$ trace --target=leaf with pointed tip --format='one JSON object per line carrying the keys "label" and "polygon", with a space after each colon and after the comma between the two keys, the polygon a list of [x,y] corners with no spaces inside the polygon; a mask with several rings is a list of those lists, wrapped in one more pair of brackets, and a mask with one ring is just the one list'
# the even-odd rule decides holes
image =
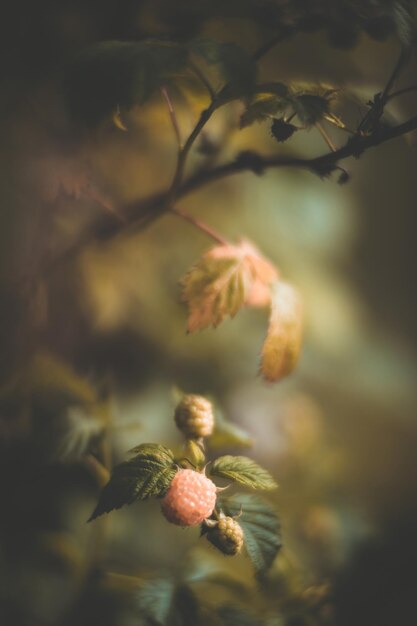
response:
{"label": "leaf with pointed tip", "polygon": [[288,97],[288,90],[285,85],[282,86],[286,90],[285,94],[283,89],[282,93],[272,94],[259,94],[248,104],[240,119],[240,127],[244,128],[256,122],[261,122],[274,116],[279,115],[283,115],[289,107],[291,102]]}
{"label": "leaf with pointed tip", "polygon": [[250,94],[253,90],[257,75],[257,68],[256,63],[245,49],[232,42],[220,42],[209,39],[196,39],[190,43],[190,50],[194,53],[201,57],[210,65],[217,65],[220,69],[221,74],[223,78],[228,84],[227,95],[234,95],[241,96]]}
{"label": "leaf with pointed tip", "polygon": [[298,118],[303,125],[307,127],[312,126],[324,118],[325,115],[329,113],[329,98],[318,94],[301,94],[295,96],[293,101],[294,103],[294,110]]}
{"label": "leaf with pointed tip", "polygon": [[395,1],[391,8],[393,20],[398,37],[404,46],[410,46],[415,36],[416,27],[415,22],[415,11],[412,7],[411,4],[403,1]]}
{"label": "leaf with pointed tip", "polygon": [[31,437],[30,443],[31,452],[41,460],[47,462],[78,460],[92,450],[103,431],[108,418],[108,407],[100,401],[96,392],[85,379],[81,377],[66,363],[49,353],[39,352],[34,355],[27,365],[20,367],[0,389],[0,411],[16,417],[16,425],[22,419],[30,425]]}
{"label": "leaf with pointed tip", "polygon": [[233,317],[245,304],[252,306],[262,306],[269,302],[269,286],[277,277],[277,271],[273,265],[263,257],[253,245],[247,241],[241,241],[238,245],[226,244],[214,247],[204,254],[197,264],[195,264],[182,280],[182,299],[188,304],[189,312],[187,327],[188,333],[211,326],[215,327],[227,316]]}
{"label": "leaf with pointed tip", "polygon": [[269,472],[260,466],[250,458],[243,456],[239,456],[225,455],[214,460],[210,467],[210,475],[216,476],[234,481],[245,486],[255,489],[270,490],[277,488],[277,484]]}
{"label": "leaf with pointed tip", "polygon": [[65,77],[65,85],[66,97],[70,113],[75,120],[87,125],[94,125],[106,117],[110,118],[119,107],[129,108],[136,104],[144,104],[158,88],[183,72],[188,60],[188,51],[185,47],[173,42],[153,40],[146,41],[105,41],[94,44],[83,51],[74,59],[68,68]]}
{"label": "leaf with pointed tip", "polygon": [[270,568],[282,545],[280,533],[280,526],[276,513],[269,504],[258,497],[250,494],[237,494],[226,498],[219,498],[218,503],[219,508],[228,516],[234,517],[240,514],[239,523],[243,530],[246,549],[251,560],[258,577],[262,577]]}
{"label": "leaf with pointed tip", "polygon": [[200,615],[199,605],[196,597],[189,585],[172,579],[161,578],[147,581],[141,588],[133,600],[134,605],[139,609],[141,616],[145,617],[147,623],[151,626],[187,626],[200,623]]}
{"label": "leaf with pointed tip", "polygon": [[167,490],[178,468],[175,464],[173,453],[167,448],[158,444],[143,444],[134,449],[137,454],[133,458],[114,467],[109,481],[102,490],[96,507],[88,522],[103,514],[122,507],[126,504],[130,504],[137,500],[143,500],[153,497],[162,497]]}
{"label": "leaf with pointed tip", "polygon": [[297,364],[302,344],[302,307],[299,293],[290,285],[280,280],[273,286],[271,312],[268,331],[262,350],[261,371],[265,379],[271,382],[277,381],[291,373]]}

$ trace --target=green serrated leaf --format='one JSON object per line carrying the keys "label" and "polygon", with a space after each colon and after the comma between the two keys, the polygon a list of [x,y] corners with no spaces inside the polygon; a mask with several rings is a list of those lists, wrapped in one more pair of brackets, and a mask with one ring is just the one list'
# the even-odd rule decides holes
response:
{"label": "green serrated leaf", "polygon": [[108,406],[100,402],[94,388],[63,361],[49,353],[41,352],[34,355],[30,361],[13,375],[0,390],[0,410],[11,416],[15,416],[17,421],[23,417],[30,425],[30,439],[31,452],[44,461],[49,462],[77,460],[90,451],[99,438],[109,418]]}
{"label": "green serrated leaf", "polygon": [[183,583],[178,583],[172,579],[158,579],[148,581],[144,584],[137,594],[134,602],[141,614],[153,626],[188,626],[199,623],[199,607],[197,599],[189,586]]}
{"label": "green serrated leaf", "polygon": [[250,458],[243,456],[237,456],[227,455],[218,458],[212,464],[210,468],[210,474],[214,476],[225,478],[255,489],[271,490],[276,488],[277,484],[269,472],[260,466]]}
{"label": "green serrated leaf", "polygon": [[407,2],[402,1],[398,2],[394,2],[392,9],[393,18],[397,34],[402,44],[406,46],[410,45],[415,35],[416,27],[412,8]]}
{"label": "green serrated leaf", "polygon": [[65,91],[70,113],[76,121],[89,125],[98,123],[106,116],[110,117],[118,108],[129,108],[136,104],[144,104],[158,88],[183,71],[187,63],[188,49],[174,42],[151,40],[138,42],[118,41],[104,41],[91,46],[79,54],[72,62],[67,71],[65,78]]}
{"label": "green serrated leaf", "polygon": [[247,51],[236,44],[227,42],[226,43],[208,39],[197,39],[190,43],[190,50],[201,57],[209,64],[217,65],[220,69],[223,78],[228,85],[227,96],[236,95],[247,95],[253,92],[257,75],[257,66]]}
{"label": "green serrated leaf", "polygon": [[303,94],[294,96],[294,110],[302,124],[308,127],[313,125],[321,120],[329,111],[329,98],[320,95],[312,94]]}
{"label": "green serrated leaf", "polygon": [[162,461],[172,461],[173,457],[171,450],[160,444],[152,443],[142,443],[128,451],[129,454],[140,455],[144,457],[156,457]]}
{"label": "green serrated leaf", "polygon": [[114,467],[109,482],[102,490],[96,507],[88,522],[103,514],[122,507],[126,504],[130,504],[137,500],[143,500],[153,497],[162,497],[168,488],[177,470],[172,452],[167,448],[158,444],[143,444],[134,449],[137,454],[133,458]]}
{"label": "green serrated leaf", "polygon": [[289,106],[290,102],[286,96],[276,95],[261,95],[248,104],[246,109],[240,119],[240,124],[241,128],[247,127],[255,122],[261,122],[274,116],[279,114],[281,115],[285,113]]}
{"label": "green serrated leaf", "polygon": [[270,505],[258,497],[250,494],[237,494],[227,498],[219,498],[218,505],[227,516],[235,517],[241,513],[239,521],[244,533],[245,546],[258,577],[262,577],[270,568],[282,545],[279,522],[275,512]]}

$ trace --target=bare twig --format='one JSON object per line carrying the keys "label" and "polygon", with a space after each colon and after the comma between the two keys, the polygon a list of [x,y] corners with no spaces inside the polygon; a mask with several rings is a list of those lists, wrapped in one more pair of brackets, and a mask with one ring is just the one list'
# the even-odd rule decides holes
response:
{"label": "bare twig", "polygon": [[409,49],[403,48],[400,53],[398,60],[391,74],[383,91],[381,95],[381,101],[385,104],[392,89],[399,77],[404,67],[408,61],[410,56]]}
{"label": "bare twig", "polygon": [[399,90],[390,94],[389,95],[387,99],[388,99],[388,101],[400,96],[408,93],[417,90],[417,85],[412,85],[405,88]]}
{"label": "bare twig", "polygon": [[292,34],[293,30],[289,26],[285,26],[273,37],[268,41],[263,44],[253,53],[252,58],[254,61],[258,61],[269,53],[269,51],[279,43],[288,38]]}
{"label": "bare twig", "polygon": [[[332,152],[337,152],[337,147],[334,143],[329,135],[326,130],[320,122],[316,122],[316,126],[319,131],[325,142]],[[338,165],[335,165],[335,169],[339,169],[343,175],[339,180],[339,182],[348,180],[350,176],[349,172],[344,168]]]}
{"label": "bare twig", "polygon": [[351,135],[356,135],[356,132],[354,131],[348,127],[346,125],[339,117],[332,113],[327,113],[324,115],[324,119],[331,124],[335,126],[339,129],[350,134]]}
{"label": "bare twig", "polygon": [[[105,517],[96,521],[95,530],[92,542],[92,547],[91,566],[95,567],[101,564],[105,558],[109,527],[109,517]],[[109,413],[107,427],[104,431],[102,438],[99,444],[97,464],[102,466],[103,471],[108,472],[109,476],[112,468],[112,453],[110,440],[111,416]]]}
{"label": "bare twig", "polygon": [[360,133],[366,133],[375,129],[378,125],[390,96],[390,92],[398,79],[401,72],[409,59],[409,50],[403,48],[400,54],[397,62],[390,76],[384,89],[381,93],[376,94],[369,110],[359,124],[357,131]]}
{"label": "bare twig", "polygon": [[322,124],[318,122],[317,121],[316,126],[327,145],[334,153],[337,149],[337,148],[330,137],[325,129],[322,125]]}
{"label": "bare twig", "polygon": [[175,134],[177,142],[179,153],[182,149],[182,144],[181,135],[173,103],[166,87],[161,87],[161,91],[166,101],[171,121]]}
{"label": "bare twig", "polygon": [[[209,106],[203,110],[197,123],[191,132],[178,156],[177,164],[170,190],[168,198],[168,204],[172,206],[176,193],[182,181],[187,159],[190,151],[195,141],[206,124],[216,110],[228,102],[229,98],[223,98],[228,91],[230,83],[226,83],[218,93],[211,93],[212,100]],[[257,62],[271,50],[272,48],[289,35],[289,29],[282,30],[270,40],[258,48],[252,55],[252,61]],[[210,84],[210,91],[212,89]]]}
{"label": "bare twig", "polygon": [[393,127],[385,127],[371,135],[354,137],[338,150],[310,159],[277,155],[263,157],[255,153],[243,153],[234,161],[217,167],[190,178],[179,190],[178,197],[182,197],[207,184],[219,180],[228,176],[250,170],[256,174],[262,174],[266,169],[274,167],[293,167],[310,170],[316,173],[328,171],[335,167],[339,161],[352,157],[358,157],[368,149],[417,129],[417,115],[406,122]]}
{"label": "bare twig", "polygon": [[93,187],[89,186],[84,189],[82,193],[91,200],[98,206],[103,210],[108,213],[115,217],[119,222],[125,223],[126,221],[125,217],[122,215],[101,196]]}
{"label": "bare twig", "polygon": [[[235,160],[208,170],[201,170],[180,185],[176,193],[177,200],[209,184],[230,176],[244,172],[252,172],[259,175],[269,168],[293,167],[307,170],[317,173],[328,173],[335,169],[340,161],[350,157],[357,157],[370,148],[406,134],[417,129],[417,115],[404,123],[391,127],[381,127],[372,134],[352,137],[345,145],[334,151],[309,159],[278,155],[264,156],[251,152],[241,153]],[[49,274],[66,261],[74,257],[87,243],[99,239],[110,239],[128,227],[143,228],[157,219],[168,210],[168,203],[169,191],[155,194],[124,207],[123,214],[126,220],[123,224],[110,215],[102,214],[90,225],[77,241],[61,253],[58,258],[50,259],[44,268],[44,273]]]}
{"label": "bare twig", "polygon": [[215,90],[206,76],[203,72],[196,64],[191,61],[189,61],[190,68],[205,87],[213,101],[216,97],[216,92]]}
{"label": "bare twig", "polygon": [[182,181],[188,155],[195,141],[217,107],[216,101],[214,99],[207,109],[203,110],[197,123],[187,139],[178,156],[176,169],[174,175],[171,185],[168,197],[169,204],[172,204],[176,196],[176,193]]}
{"label": "bare twig", "polygon": [[222,245],[229,245],[229,243],[223,236],[206,224],[191,215],[176,207],[170,209],[171,212],[194,225],[194,226],[214,240],[218,243]]}

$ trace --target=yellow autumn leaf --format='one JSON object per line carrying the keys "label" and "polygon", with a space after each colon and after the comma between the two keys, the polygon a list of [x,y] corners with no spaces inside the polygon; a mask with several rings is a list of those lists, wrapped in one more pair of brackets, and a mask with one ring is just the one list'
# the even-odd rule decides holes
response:
{"label": "yellow autumn leaf", "polygon": [[300,295],[294,287],[287,283],[280,281],[273,286],[272,295],[271,313],[267,335],[262,350],[261,371],[265,379],[271,382],[278,381],[292,372],[297,363],[301,348],[302,340],[302,305]]}
{"label": "yellow autumn leaf", "polygon": [[263,306],[269,303],[270,297],[270,284],[277,279],[278,273],[275,267],[248,241],[241,241],[238,245],[227,244],[216,246],[205,253],[186,275],[181,282],[183,288],[182,299],[187,303],[189,311],[187,330],[191,332],[211,326],[215,327],[227,316],[233,317],[243,305],[254,306]]}

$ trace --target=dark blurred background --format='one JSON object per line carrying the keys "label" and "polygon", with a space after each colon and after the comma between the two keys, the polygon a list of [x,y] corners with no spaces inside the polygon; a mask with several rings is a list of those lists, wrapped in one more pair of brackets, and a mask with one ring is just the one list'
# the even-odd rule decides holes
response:
{"label": "dark blurred background", "polygon": [[[91,43],[109,39],[134,40],[153,37],[185,42],[196,36],[235,42],[251,52],[281,29],[293,31],[260,62],[263,79],[335,86],[342,93],[338,114],[355,127],[366,110],[366,103],[384,87],[411,27],[406,17],[415,3],[393,2],[200,1],[19,1],[2,8],[1,58],[0,368],[1,380],[0,463],[1,467],[0,622],[2,626],[189,624],[293,626],[316,624],[402,624],[415,619],[417,479],[415,212],[417,189],[416,133],[397,138],[344,163],[352,176],[345,186],[302,170],[273,169],[258,177],[249,172],[208,186],[182,199],[181,206],[234,241],[247,236],[303,294],[307,322],[302,356],[296,373],[277,385],[266,385],[258,376],[259,355],[267,323],[266,311],[244,310],[217,329],[186,336],[186,309],[180,301],[179,279],[211,244],[204,234],[174,216],[163,216],[145,228],[128,228],[110,240],[89,237],[74,256],[51,266],[50,260],[80,239],[107,204],[122,206],[168,187],[175,167],[176,144],[166,105],[159,92],[126,113],[127,133],[107,121],[87,130],[71,123],[66,109],[64,79],[70,59]],[[134,504],[90,525],[86,523],[105,478],[92,457],[117,464],[134,445],[150,440],[178,447],[181,440],[174,427],[175,388],[212,396],[220,412],[254,439],[248,452],[271,471],[281,486],[271,500],[280,514],[284,546],[262,588],[256,585],[247,558],[225,559],[194,531],[170,527],[160,514],[158,503]],[[277,144],[264,123],[239,130],[240,104],[232,103],[214,114],[190,160],[190,168],[204,167],[203,143],[212,147],[219,163],[245,149],[310,157],[329,150],[316,129],[300,133],[283,146]],[[208,102],[205,92],[181,78],[173,96],[180,127],[186,136]],[[384,118],[391,125],[417,114],[416,90],[390,102]],[[143,604],[148,581],[155,583],[148,605],[170,596],[173,608],[149,618]],[[417,57],[413,47],[397,88],[416,84]],[[337,146],[346,141],[346,135],[330,126],[329,133]],[[179,592],[169,596],[171,580],[185,581]]]}

